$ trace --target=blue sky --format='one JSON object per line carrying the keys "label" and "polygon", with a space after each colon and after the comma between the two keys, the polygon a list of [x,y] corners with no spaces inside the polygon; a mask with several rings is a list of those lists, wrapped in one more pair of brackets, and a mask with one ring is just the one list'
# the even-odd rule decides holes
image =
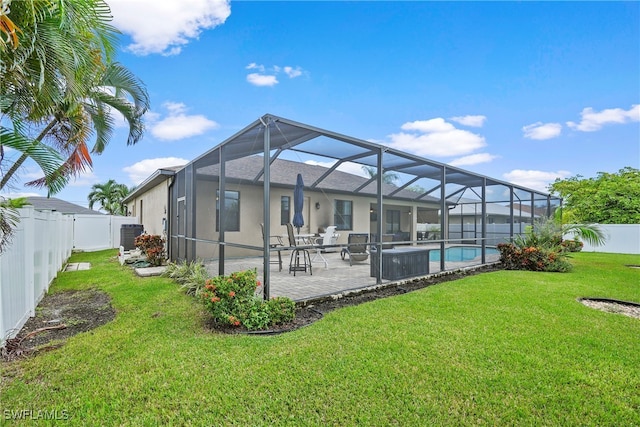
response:
{"label": "blue sky", "polygon": [[[94,170],[77,178],[56,197],[86,206],[91,185],[112,179],[130,186],[137,184],[158,168],[188,162],[264,114],[268,113],[393,147],[485,175],[544,191],[554,179],[578,175],[593,177],[599,172],[615,172],[626,166],[640,168],[640,2],[256,2],[109,0],[116,25],[123,33],[118,60],[144,80],[152,100],[144,139],[135,146],[126,147],[125,128],[120,128],[102,156],[94,156]],[[20,171],[25,181],[38,175],[32,164]],[[11,195],[39,193],[16,183]]]}

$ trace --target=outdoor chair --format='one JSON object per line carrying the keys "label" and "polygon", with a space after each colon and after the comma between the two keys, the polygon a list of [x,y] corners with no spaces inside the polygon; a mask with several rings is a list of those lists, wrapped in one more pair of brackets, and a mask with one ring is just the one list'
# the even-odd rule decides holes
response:
{"label": "outdoor chair", "polygon": [[393,249],[394,245],[389,242],[393,242],[393,239],[394,235],[392,234],[383,234],[382,237],[382,244],[381,248],[384,250],[385,249]]}
{"label": "outdoor chair", "polygon": [[297,271],[302,271],[306,272],[308,268],[310,274],[312,275],[312,270],[310,254],[309,255],[308,247],[299,247],[297,244],[297,240],[291,223],[287,223],[286,226],[290,249],[292,251],[290,259],[289,270],[289,274],[293,271],[295,276]]}
{"label": "outdoor chair", "polygon": [[367,247],[369,235],[364,233],[350,233],[348,237],[348,247],[341,249],[341,257],[344,261],[347,254],[349,257],[350,266],[352,266],[354,261],[364,261],[368,259],[369,253],[367,250]]}
{"label": "outdoor chair", "polygon": [[311,261],[319,260],[325,264],[325,268],[328,268],[328,261],[322,254],[327,248],[327,246],[332,247],[337,241],[339,234],[335,233],[336,226],[328,226],[324,233],[320,233],[320,237],[315,238],[313,241],[313,245],[316,251],[316,253]]}
{"label": "outdoor chair", "polygon": [[[278,260],[271,260],[271,252],[269,255],[270,263],[273,264],[277,263],[279,266],[279,271],[282,271],[282,263],[281,250],[284,249],[284,244],[280,236],[269,236],[269,248],[274,249],[278,248],[277,250]],[[265,240],[264,225],[263,223],[260,224],[262,235],[263,241]]]}

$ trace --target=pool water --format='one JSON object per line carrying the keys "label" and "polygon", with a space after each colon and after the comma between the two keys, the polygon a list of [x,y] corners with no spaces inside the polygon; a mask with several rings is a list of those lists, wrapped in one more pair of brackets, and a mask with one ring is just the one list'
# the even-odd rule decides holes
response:
{"label": "pool water", "polygon": [[[483,250],[479,247],[468,247],[458,246],[456,247],[450,247],[445,249],[445,261],[450,262],[457,262],[470,261],[481,256]],[[434,262],[440,261],[441,252],[437,250],[431,250],[429,256],[430,261]],[[486,255],[498,255],[499,251],[493,248],[486,248]]]}

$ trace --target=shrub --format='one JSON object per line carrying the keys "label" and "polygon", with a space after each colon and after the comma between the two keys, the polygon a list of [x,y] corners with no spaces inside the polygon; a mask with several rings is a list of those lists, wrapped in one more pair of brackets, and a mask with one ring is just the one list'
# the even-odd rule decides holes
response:
{"label": "shrub", "polygon": [[238,326],[242,325],[249,330],[258,330],[291,320],[295,317],[295,303],[288,298],[282,297],[275,298],[269,301],[264,301],[256,296],[256,290],[260,283],[256,278],[256,270],[248,270],[243,272],[237,272],[227,276],[219,276],[208,279],[205,284],[204,289],[199,295],[206,308],[211,312],[214,322],[223,325]]}
{"label": "shrub", "polygon": [[178,282],[188,295],[198,296],[204,288],[206,281],[210,276],[204,264],[200,261],[196,261],[188,262],[184,261],[179,263],[168,263],[166,268],[162,275],[170,278]]}
{"label": "shrub", "polygon": [[148,262],[152,265],[157,266],[162,265],[166,258],[164,248],[164,240],[162,236],[158,235],[141,234],[134,239],[134,243],[135,247],[140,249],[146,256]]}
{"label": "shrub", "polygon": [[577,239],[573,240],[563,240],[561,244],[564,249],[565,250],[569,252],[580,252],[584,246],[583,242]]}
{"label": "shrub", "polygon": [[266,308],[270,317],[272,324],[278,324],[287,322],[293,320],[295,317],[295,303],[291,299],[284,297],[274,297],[266,302]]}
{"label": "shrub", "polygon": [[571,270],[573,266],[569,262],[567,253],[559,245],[554,248],[547,248],[540,246],[530,246],[520,247],[515,244],[502,243],[497,245],[501,255],[500,259],[505,269],[556,272],[567,272]]}

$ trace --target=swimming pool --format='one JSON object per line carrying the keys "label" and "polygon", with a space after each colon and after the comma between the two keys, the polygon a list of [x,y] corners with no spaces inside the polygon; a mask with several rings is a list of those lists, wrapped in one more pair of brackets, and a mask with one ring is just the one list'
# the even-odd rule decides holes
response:
{"label": "swimming pool", "polygon": [[[457,262],[470,261],[481,256],[482,252],[481,247],[454,246],[445,249],[445,261],[450,262]],[[437,250],[431,250],[429,256],[430,261],[435,262],[440,261],[441,252]],[[486,255],[499,255],[498,249],[486,247]]]}

